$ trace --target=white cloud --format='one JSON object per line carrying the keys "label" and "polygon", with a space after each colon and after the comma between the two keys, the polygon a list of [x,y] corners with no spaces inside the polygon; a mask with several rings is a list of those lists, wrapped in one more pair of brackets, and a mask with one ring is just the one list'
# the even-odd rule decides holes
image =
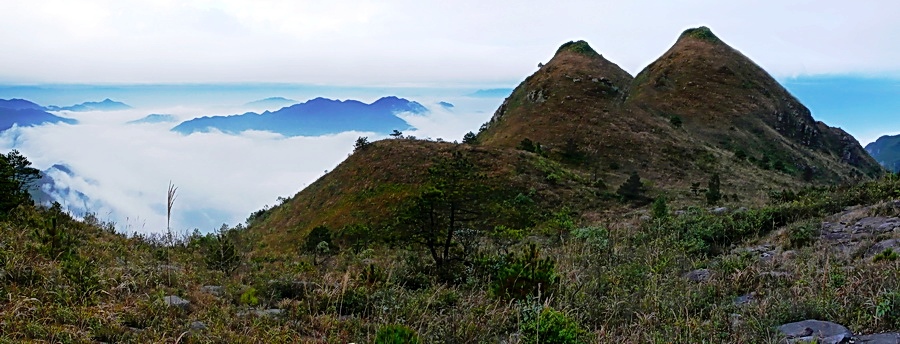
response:
{"label": "white cloud", "polygon": [[[340,163],[351,152],[356,137],[367,136],[372,140],[383,138],[371,133],[350,132],[316,137],[286,137],[268,132],[250,131],[237,135],[218,133],[197,133],[187,136],[169,131],[173,123],[143,124],[137,125],[124,123],[152,113],[169,113],[181,119],[213,114],[212,110],[181,107],[160,109],[141,109],[113,112],[62,113],[79,120],[77,125],[56,124],[7,130],[0,135],[0,149],[19,149],[37,167],[43,170],[57,163],[65,163],[74,171],[74,178],[60,172],[53,175],[58,184],[83,193],[92,201],[87,207],[102,219],[115,221],[119,230],[126,232],[163,232],[166,227],[166,189],[170,180],[179,188],[174,211],[173,229],[182,232],[197,227],[202,231],[210,231],[225,223],[232,225],[242,223],[251,212],[275,203],[277,197],[289,197]],[[460,101],[459,112],[436,110],[429,115],[405,117],[420,130],[407,133],[421,137],[445,138],[449,141],[458,140],[467,131],[476,129],[489,115],[470,110],[484,106],[494,106],[494,101],[477,99],[469,102]],[[71,193],[58,200],[73,209],[81,208],[83,201]],[[237,113],[217,108],[214,113]]]}
{"label": "white cloud", "polygon": [[841,1],[646,1],[572,1],[550,4],[545,1],[474,1],[432,2],[397,0],[389,1],[241,1],[237,0],[137,1],[93,0],[49,1],[12,0],[0,2],[0,49],[16,53],[0,55],[0,81],[33,83],[48,82],[114,82],[123,83],[200,82],[279,82],[354,85],[477,83],[514,83],[532,72],[537,62],[546,61],[561,42],[584,38],[603,54],[633,74],[664,52],[684,28],[705,25],[777,76],[832,73],[900,74],[900,46],[893,43],[900,34],[900,23],[893,18],[900,10],[900,3],[888,1],[853,2]]}
{"label": "white cloud", "polygon": [[[0,146],[12,148],[14,136],[17,148],[39,167],[43,169],[57,163],[65,163],[71,167],[78,178],[62,177],[58,180],[100,202],[91,205],[100,208],[89,210],[116,221],[133,230],[160,231],[165,229],[165,214],[166,188],[170,180],[179,188],[174,227],[180,230],[195,226],[216,226],[222,223],[236,224],[242,222],[251,212],[274,202],[277,196],[290,196],[340,162],[351,150],[356,137],[363,134],[351,132],[328,136],[286,138],[271,133],[249,132],[242,135],[227,135],[219,133],[207,133],[185,136],[168,131],[172,124],[124,125],[125,119],[140,118],[145,112],[127,112],[68,114],[82,121],[77,125],[49,125],[9,130],[2,135]],[[211,217],[208,222],[201,221],[205,215]],[[215,228],[199,228],[207,231]]]}

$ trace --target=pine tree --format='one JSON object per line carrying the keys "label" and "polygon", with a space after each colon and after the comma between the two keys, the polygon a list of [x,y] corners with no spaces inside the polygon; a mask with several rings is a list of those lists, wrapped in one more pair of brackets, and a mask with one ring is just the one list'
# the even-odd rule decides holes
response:
{"label": "pine tree", "polygon": [[632,202],[636,204],[646,204],[648,198],[644,195],[645,189],[637,172],[632,172],[628,179],[618,188],[617,193],[623,200],[623,201]]}
{"label": "pine tree", "polygon": [[477,139],[476,134],[470,131],[471,132],[466,133],[463,138],[462,143],[466,144],[470,144],[472,145],[477,144]]}
{"label": "pine tree", "polygon": [[706,194],[707,202],[708,205],[714,205],[718,203],[722,199],[722,195],[720,191],[720,178],[718,173],[714,173],[710,178]]}

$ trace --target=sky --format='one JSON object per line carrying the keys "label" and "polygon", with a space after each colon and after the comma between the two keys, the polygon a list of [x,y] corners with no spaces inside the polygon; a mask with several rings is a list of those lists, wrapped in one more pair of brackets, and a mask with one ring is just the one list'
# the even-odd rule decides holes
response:
{"label": "sky", "polygon": [[[126,232],[159,232],[165,227],[165,190],[171,180],[180,190],[173,227],[180,231],[212,231],[222,224],[239,224],[253,211],[275,203],[276,197],[289,197],[337,165],[349,154],[356,137],[382,138],[372,133],[351,132],[319,137],[286,137],[258,132],[179,135],[167,130],[178,123],[131,125],[124,124],[152,113],[171,114],[181,121],[199,116],[243,113],[245,102],[277,96],[303,101],[316,97],[370,101],[392,94],[423,103],[433,111],[424,116],[401,116],[418,129],[408,135],[455,140],[487,120],[503,99],[469,97],[477,89],[512,88],[550,59],[561,43],[580,39],[633,75],[664,53],[685,29],[703,25],[772,74],[813,111],[814,118],[852,133],[863,145],[885,134],[900,134],[900,102],[900,28],[900,1],[731,1],[709,0],[653,1],[561,1],[495,0],[491,1],[337,0],[2,0],[0,10],[0,99],[26,98],[44,105],[67,105],[110,98],[135,106],[129,111],[62,114],[80,120],[78,125],[56,124],[0,132],[0,150],[19,149],[41,169],[64,162],[77,176],[58,179],[94,199],[89,209]],[[458,106],[449,111],[434,104],[446,100]]]}
{"label": "sky", "polygon": [[384,0],[377,1],[229,0],[5,0],[0,3],[0,49],[7,53],[0,55],[0,83],[233,83],[258,82],[358,86],[388,85],[511,84],[532,73],[538,62],[546,62],[561,43],[583,38],[607,58],[634,74],[662,54],[685,28],[705,25],[777,77],[829,74],[900,77],[900,24],[896,19],[900,2],[886,0],[852,2],[843,0],[751,1],[690,0],[674,1],[591,1],[464,0],[446,1]]}

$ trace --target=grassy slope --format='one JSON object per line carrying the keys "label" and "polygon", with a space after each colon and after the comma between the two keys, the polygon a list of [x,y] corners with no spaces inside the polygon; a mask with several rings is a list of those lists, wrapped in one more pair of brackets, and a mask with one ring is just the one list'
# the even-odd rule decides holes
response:
{"label": "grassy slope", "polygon": [[[405,200],[419,192],[425,182],[428,168],[436,156],[449,154],[455,150],[461,150],[483,171],[487,172],[489,185],[516,189],[523,193],[532,192],[542,207],[554,209],[564,204],[566,200],[596,198],[596,192],[601,191],[591,185],[590,176],[584,173],[570,171],[561,164],[535,154],[511,149],[489,149],[479,146],[401,139],[392,139],[374,142],[353,154],[327,175],[321,178],[280,206],[267,211],[251,227],[251,235],[258,239],[260,254],[272,255],[293,254],[301,241],[313,227],[323,225],[333,230],[339,230],[348,225],[365,224],[377,230],[392,221],[398,206]],[[558,183],[547,179],[552,173],[561,176]],[[585,202],[585,205],[596,205],[600,200]]]}
{"label": "grassy slope", "polygon": [[[585,42],[572,42],[562,46],[552,60],[522,82],[512,93],[478,137],[481,144],[477,151],[492,157],[482,166],[500,176],[495,183],[545,191],[536,201],[556,207],[565,205],[589,217],[626,212],[621,205],[594,196],[614,191],[634,171],[638,171],[654,197],[664,195],[676,204],[689,204],[703,198],[691,191],[692,183],[704,188],[712,173],[721,174],[722,192],[758,206],[771,191],[801,188],[804,166],[814,167],[816,181],[824,184],[863,179],[880,174],[881,170],[852,137],[813,120],[807,109],[757,65],[704,29],[686,31],[670,50],[634,78],[590,48]],[[263,220],[252,224],[251,230],[270,253],[289,253],[313,226],[325,225],[334,230],[356,223],[378,228],[388,222],[397,206],[419,189],[433,154],[453,149],[451,144],[393,140],[378,142],[343,162],[340,166],[280,206],[268,211]],[[543,179],[550,173],[520,168],[515,148],[525,137],[541,144],[550,160],[563,161],[567,141],[573,141],[584,159],[558,165],[560,181],[552,184]],[[598,178],[607,186],[594,194],[566,191],[574,185],[586,186]],[[683,121],[682,127],[670,124],[670,117],[678,115]],[[735,158],[739,149],[750,157],[745,160]],[[779,171],[771,167],[777,160],[784,168]],[[762,168],[764,158],[772,161]]]}
{"label": "grassy slope", "polygon": [[[533,339],[526,325],[541,305],[558,310],[581,330],[583,342],[669,342],[776,343],[775,325],[808,318],[837,321],[857,333],[900,331],[900,259],[878,261],[834,250],[834,245],[815,239],[818,233],[800,230],[849,205],[882,204],[865,210],[865,216],[900,216],[900,210],[892,200],[900,198],[900,179],[894,178],[846,189],[813,193],[773,208],[790,215],[786,225],[772,232],[760,227],[733,239],[738,247],[769,243],[778,254],[771,259],[727,249],[709,255],[690,251],[691,231],[715,227],[733,216],[711,216],[703,212],[664,220],[641,221],[631,216],[607,223],[590,223],[599,234],[587,237],[572,234],[560,243],[536,233],[506,248],[514,251],[530,242],[539,244],[541,257],[548,257],[554,264],[559,283],[544,287],[545,301],[510,301],[489,292],[493,279],[489,265],[477,265],[459,285],[438,284],[429,275],[428,259],[416,250],[375,245],[357,253],[343,248],[324,260],[307,255],[284,257],[276,264],[244,256],[236,272],[226,274],[208,269],[204,261],[208,254],[198,238],[182,238],[169,250],[148,238],[126,238],[109,232],[108,224],[61,221],[61,226],[80,236],[76,254],[85,265],[72,270],[70,260],[46,255],[47,242],[37,239],[49,214],[27,210],[0,224],[0,283],[4,297],[0,299],[0,342],[168,342],[195,343],[229,342],[324,343],[374,342],[377,330],[388,324],[405,324],[429,343],[492,342],[514,338]],[[713,272],[708,282],[694,283],[681,276],[695,268],[708,268]],[[192,302],[186,311],[168,307],[161,301],[164,295],[178,295]],[[487,258],[498,256],[497,243],[483,242],[477,254]],[[250,310],[280,308],[284,313],[273,317],[247,315]],[[218,297],[201,291],[203,285],[223,285],[223,295]],[[752,293],[752,302],[737,306],[734,298]],[[875,241],[900,235],[896,230],[861,245],[863,249]],[[189,330],[193,321],[204,322],[206,329]],[[692,223],[688,232],[680,232],[681,223]],[[812,241],[797,241],[798,232]]]}

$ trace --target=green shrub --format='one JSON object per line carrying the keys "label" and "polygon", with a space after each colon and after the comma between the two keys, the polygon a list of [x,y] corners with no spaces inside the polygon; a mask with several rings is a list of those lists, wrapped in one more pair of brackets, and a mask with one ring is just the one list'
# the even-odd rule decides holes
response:
{"label": "green shrub", "polygon": [[537,152],[537,147],[533,141],[527,138],[525,138],[517,145],[517,149],[518,149],[534,153]]}
{"label": "green shrub", "polygon": [[606,228],[595,226],[590,226],[588,227],[584,227],[578,228],[572,231],[573,237],[584,242],[592,248],[597,251],[606,249],[609,245],[609,233]]}
{"label": "green shrub", "polygon": [[86,304],[90,304],[94,298],[102,289],[101,279],[94,262],[86,260],[78,255],[72,255],[62,262],[62,273],[71,284],[74,289],[76,301]]}
{"label": "green shrub", "polygon": [[582,40],[577,41],[570,41],[561,45],[559,49],[557,50],[557,54],[563,51],[569,51],[584,55],[591,56],[600,56],[597,52],[590,47],[588,43]]}
{"label": "green shrub", "polygon": [[668,217],[669,213],[665,197],[658,197],[651,206],[651,211],[653,218],[658,219],[664,219]]}
{"label": "green shrub", "polygon": [[522,325],[521,331],[525,337],[524,342],[530,344],[567,344],[588,343],[584,340],[588,332],[580,327],[578,323],[569,318],[562,312],[549,308],[544,308],[538,315],[529,317]]}
{"label": "green shrub", "polygon": [[555,262],[549,258],[540,258],[538,249],[535,244],[530,244],[519,254],[507,254],[501,262],[489,287],[492,294],[498,297],[512,299],[523,299],[540,291],[543,296],[551,293],[559,279],[555,269]]}
{"label": "green shrub", "polygon": [[417,333],[412,329],[407,326],[398,324],[393,325],[387,325],[382,327],[377,331],[375,341],[376,344],[416,344],[421,343]]}
{"label": "green shrub", "polygon": [[720,40],[714,35],[710,29],[704,26],[700,26],[702,27],[688,29],[683,32],[681,36],[685,36],[699,39],[711,42],[716,42]]}
{"label": "green shrub", "polygon": [[900,256],[897,252],[893,251],[891,248],[887,248],[881,252],[877,254],[873,257],[873,262],[888,261],[893,261],[897,260]]}
{"label": "green shrub", "polygon": [[76,233],[66,219],[67,215],[62,212],[60,203],[54,203],[52,207],[47,210],[49,218],[44,225],[35,229],[34,235],[41,245],[40,249],[42,253],[51,259],[58,260],[64,260],[75,253],[75,249],[78,245],[80,240]]}
{"label": "green shrub", "polygon": [[683,121],[681,117],[676,115],[674,115],[670,117],[670,123],[673,127],[678,128],[679,128],[683,125]]}
{"label": "green shrub", "polygon": [[251,306],[255,306],[259,304],[259,300],[257,294],[257,289],[250,287],[240,295],[240,302],[245,305]]}
{"label": "green shrub", "polygon": [[227,234],[224,227],[217,234],[209,234],[202,242],[204,249],[205,261],[208,268],[221,271],[227,274],[232,272],[240,265],[240,256],[232,240]]}
{"label": "green shrub", "polygon": [[896,291],[891,292],[886,292],[881,294],[877,299],[875,317],[878,319],[886,322],[887,327],[895,328],[900,325],[900,292]]}
{"label": "green shrub", "polygon": [[816,223],[812,222],[807,222],[788,226],[787,233],[789,246],[793,248],[797,248],[805,246],[813,242],[818,231],[818,227]]}

